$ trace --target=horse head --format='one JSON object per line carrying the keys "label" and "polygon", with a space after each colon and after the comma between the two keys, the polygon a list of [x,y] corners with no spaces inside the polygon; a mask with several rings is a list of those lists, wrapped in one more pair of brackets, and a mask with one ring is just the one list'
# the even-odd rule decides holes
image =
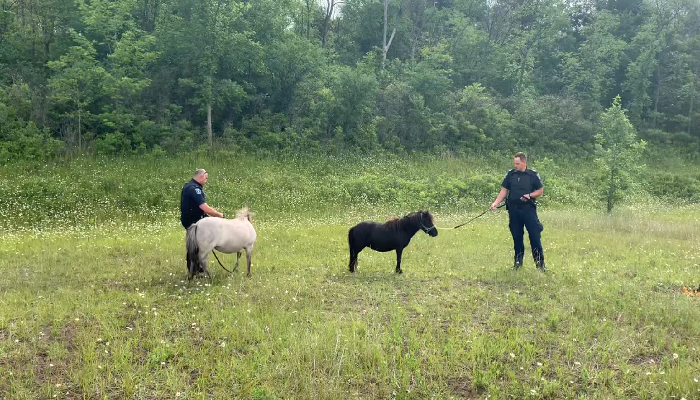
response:
{"label": "horse head", "polygon": [[438,234],[438,231],[433,222],[433,217],[428,210],[424,211],[422,210],[418,212],[419,216],[419,221],[421,226],[421,230],[422,230],[430,236],[435,238]]}

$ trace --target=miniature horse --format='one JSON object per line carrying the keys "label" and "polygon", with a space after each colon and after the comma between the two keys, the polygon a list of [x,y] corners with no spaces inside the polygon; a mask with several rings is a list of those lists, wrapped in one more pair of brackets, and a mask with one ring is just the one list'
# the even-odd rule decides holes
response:
{"label": "miniature horse", "polygon": [[432,237],[439,235],[437,229],[433,224],[433,216],[427,211],[418,211],[399,219],[393,219],[383,224],[369,221],[362,222],[349,229],[348,238],[350,254],[349,270],[354,273],[357,266],[358,254],[366,247],[381,252],[396,250],[397,262],[395,272],[401,274],[401,257],[403,249],[408,245],[412,237],[421,229]]}
{"label": "miniature horse", "polygon": [[223,253],[237,253],[236,264],[237,269],[242,250],[246,250],[247,266],[247,276],[251,276],[251,256],[256,239],[256,232],[251,222],[251,214],[246,207],[237,211],[235,219],[211,218],[204,218],[187,228],[186,243],[188,258],[188,281],[201,269],[210,279],[211,277],[207,269],[209,252],[215,249]]}

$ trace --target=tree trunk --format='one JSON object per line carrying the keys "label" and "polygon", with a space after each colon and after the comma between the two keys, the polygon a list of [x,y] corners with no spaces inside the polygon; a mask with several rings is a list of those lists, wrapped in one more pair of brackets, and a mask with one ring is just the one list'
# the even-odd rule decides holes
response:
{"label": "tree trunk", "polygon": [[207,129],[209,145],[211,147],[213,147],[213,141],[212,120],[212,109],[211,102],[207,102]]}
{"label": "tree trunk", "polygon": [[529,46],[522,52],[521,53],[521,61],[519,70],[519,74],[517,84],[517,88],[518,92],[521,92],[523,88],[524,84],[523,83],[525,66],[529,52]]}
{"label": "tree trunk", "polygon": [[310,37],[310,29],[311,9],[311,0],[306,0],[307,11],[306,20],[306,38],[309,39]]}
{"label": "tree trunk", "polygon": [[425,10],[424,9],[418,10],[412,5],[412,12],[413,18],[412,18],[411,41],[411,60],[415,62],[415,55],[422,32],[423,28],[423,18]]}
{"label": "tree trunk", "polygon": [[688,128],[687,132],[690,136],[692,129],[693,112],[695,84],[700,68],[700,64],[697,64],[693,75],[691,83],[689,111],[688,116],[689,119],[688,124]]}
{"label": "tree trunk", "polygon": [[401,8],[400,8],[397,16],[396,25],[393,29],[390,37],[387,43],[388,19],[388,12],[389,0],[384,0],[384,15],[383,38],[383,48],[382,67],[383,70],[387,56],[387,54],[392,42],[396,32],[400,16],[401,16]]}
{"label": "tree trunk", "polygon": [[383,48],[382,69],[384,69],[385,59],[386,61],[387,45],[387,40],[388,18],[388,8],[389,0],[384,0],[384,12],[383,35]]}
{"label": "tree trunk", "polygon": [[81,137],[81,110],[79,106],[78,108],[78,130],[77,134],[78,138],[78,147],[80,150],[82,146]]}
{"label": "tree trunk", "polygon": [[[657,66],[656,72],[657,84],[655,93],[654,106],[654,114],[652,120],[652,126],[655,130],[657,125],[658,107],[659,102],[661,87],[661,64],[660,59]],[[659,60],[661,57],[660,58],[661,53],[659,53]]]}
{"label": "tree trunk", "polygon": [[325,48],[328,30],[333,11],[335,4],[335,0],[326,0],[327,5],[326,10],[324,17],[324,21],[321,32],[322,48]]}
{"label": "tree trunk", "polygon": [[388,6],[389,0],[384,0],[384,12],[383,33],[383,46],[384,52],[386,51],[387,39],[388,19]]}
{"label": "tree trunk", "polygon": [[336,38],[339,39],[340,37],[341,24],[342,18],[338,18],[336,21]]}
{"label": "tree trunk", "polygon": [[615,192],[615,187],[614,183],[615,171],[611,171],[609,186],[607,197],[607,213],[610,214],[613,208],[613,199]]}

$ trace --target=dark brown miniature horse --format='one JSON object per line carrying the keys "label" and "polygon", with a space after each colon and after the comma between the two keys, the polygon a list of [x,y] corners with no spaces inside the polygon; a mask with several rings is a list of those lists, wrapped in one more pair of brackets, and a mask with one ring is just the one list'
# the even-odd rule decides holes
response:
{"label": "dark brown miniature horse", "polygon": [[350,256],[349,269],[351,273],[356,271],[358,254],[366,247],[381,252],[395,250],[397,258],[396,273],[402,273],[401,266],[401,257],[403,249],[408,245],[412,237],[421,229],[432,237],[439,235],[434,223],[432,215],[427,211],[418,211],[399,219],[394,219],[382,224],[369,221],[361,222],[349,230],[348,237]]}

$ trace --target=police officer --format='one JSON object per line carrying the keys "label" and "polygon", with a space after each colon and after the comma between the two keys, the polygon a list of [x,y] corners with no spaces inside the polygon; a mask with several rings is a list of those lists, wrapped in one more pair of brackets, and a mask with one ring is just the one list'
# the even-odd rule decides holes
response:
{"label": "police officer", "polygon": [[[208,173],[203,169],[197,169],[194,174],[194,178],[185,184],[181,192],[181,202],[180,206],[181,212],[181,222],[185,230],[201,219],[208,216],[224,218],[224,215],[207,204],[203,186],[208,180]],[[187,262],[188,267],[190,262],[188,253]],[[201,270],[196,272],[202,272]]]}
{"label": "police officer", "polygon": [[502,189],[490,208],[494,210],[507,197],[506,204],[509,214],[509,227],[514,241],[514,263],[513,267],[516,271],[522,266],[525,248],[523,243],[524,227],[527,228],[533,258],[538,269],[544,272],[546,269],[540,235],[543,228],[537,216],[535,199],[543,194],[543,186],[539,174],[535,171],[527,168],[527,157],[525,153],[519,152],[514,155],[514,168],[508,171],[502,183]]}

